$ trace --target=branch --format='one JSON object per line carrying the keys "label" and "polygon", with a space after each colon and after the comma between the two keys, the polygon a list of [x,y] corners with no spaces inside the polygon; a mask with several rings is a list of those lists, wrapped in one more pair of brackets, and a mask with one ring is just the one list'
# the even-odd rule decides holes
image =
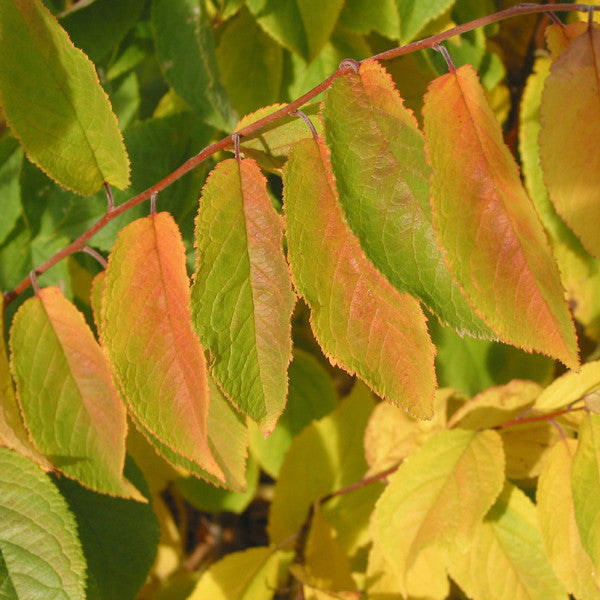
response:
{"label": "branch", "polygon": [[[185,162],[177,169],[156,184],[118,206],[111,209],[82,235],[31,272],[38,277],[60,261],[70,255],[81,250],[91,238],[115,218],[168,187],[205,160],[219,151],[233,148],[233,135],[230,135],[206,147],[199,153]],[[388,60],[420,50],[433,48],[446,40],[461,34],[505,19],[527,14],[568,11],[588,12],[596,10],[600,10],[600,6],[561,3],[552,5],[526,4],[518,5],[455,27],[430,37],[374,55],[369,58],[381,61]],[[265,117],[250,124],[236,132],[240,137],[247,137],[259,132],[268,125],[282,118],[290,116],[308,102],[330,87],[334,80],[350,72],[354,72],[354,68],[350,61],[342,61],[338,70],[311,90],[292,102]],[[5,307],[30,286],[32,280],[28,274],[12,291],[5,293]]]}

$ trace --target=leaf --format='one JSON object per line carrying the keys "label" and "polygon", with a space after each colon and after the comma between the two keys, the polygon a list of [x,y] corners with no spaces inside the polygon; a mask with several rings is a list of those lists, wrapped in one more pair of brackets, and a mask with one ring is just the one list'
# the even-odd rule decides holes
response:
{"label": "leaf", "polygon": [[[289,153],[294,144],[303,139],[309,138],[311,134],[303,120],[297,116],[289,116],[278,119],[275,123],[260,129],[260,133],[243,136],[240,141],[240,148],[246,156],[253,158],[264,168],[275,170],[281,168],[287,159]],[[235,127],[236,132],[256,121],[284,107],[286,104],[274,104],[274,105],[262,108],[242,118]],[[303,107],[303,112],[309,117],[317,132],[322,132],[322,123],[317,117],[320,104],[314,103]]]}
{"label": "leaf", "polygon": [[3,600],[15,600],[29,598],[53,598],[57,600],[84,600],[85,593],[86,566],[78,536],[76,522],[67,505],[47,475],[27,459],[5,448],[0,448],[0,520],[3,524],[0,534],[0,588]]}
{"label": "leaf", "polygon": [[446,428],[447,416],[447,405],[454,395],[454,391],[450,389],[438,389],[435,396],[433,409],[433,418],[428,421],[416,420],[397,407],[387,403],[381,403],[376,406],[369,420],[364,439],[365,456],[369,466],[369,475],[376,474],[401,463],[401,461],[419,447],[432,435]]}
{"label": "leaf", "polygon": [[366,471],[367,466],[362,448],[362,440],[367,420],[374,406],[372,395],[353,392],[334,412],[304,429],[293,441],[285,457],[275,488],[269,518],[268,532],[272,543],[278,544],[297,531],[304,521],[310,508],[314,501],[334,491],[359,481]]}
{"label": "leaf", "polygon": [[325,353],[333,364],[339,364],[351,374],[357,373],[378,394],[401,406],[415,416],[425,418],[431,416],[433,395],[436,385],[433,364],[435,350],[428,337],[425,318],[417,301],[406,294],[400,294],[388,283],[365,257],[357,240],[347,226],[337,202],[337,194],[326,149],[322,141],[306,140],[297,144],[290,156],[284,172],[284,201],[289,260],[296,288],[311,308],[311,326]]}
{"label": "leaf", "polygon": [[7,237],[15,225],[22,211],[21,206],[21,191],[19,183],[19,175],[23,159],[23,152],[15,139],[5,138],[0,143],[0,196],[2,199],[3,215],[0,224],[0,244],[4,243]]}
{"label": "leaf", "polygon": [[324,369],[313,356],[299,349],[294,349],[294,356],[289,368],[289,390],[285,409],[272,433],[265,439],[258,429],[249,423],[249,437],[250,449],[260,464],[261,468],[276,480],[285,455],[294,437],[314,420],[324,417],[336,407],[336,393],[332,380]]}
{"label": "leaf", "polygon": [[504,481],[504,458],[499,434],[492,431],[478,432],[458,429],[435,434],[404,461],[397,471],[389,479],[389,484],[377,503],[375,511],[376,534],[388,559],[404,581],[407,573],[416,560],[420,552],[429,546],[457,545],[463,548],[470,542],[478,525],[501,491]]}
{"label": "leaf", "polygon": [[434,172],[432,179],[432,201],[434,224],[440,244],[446,249],[446,258],[454,275],[477,311],[502,340],[529,351],[536,350],[559,359],[571,368],[578,368],[579,362],[574,327],[564,297],[558,271],[537,215],[521,184],[516,163],[504,144],[499,126],[489,106],[473,69],[467,65],[433,81],[425,98],[424,113],[427,155]]}
{"label": "leaf", "polygon": [[[159,526],[152,506],[150,493],[140,471],[132,460],[128,459],[125,466],[125,474],[143,494],[147,500],[145,504],[119,498],[112,498],[94,493],[67,479],[59,479],[56,484],[67,502],[77,521],[79,535],[88,567],[88,579],[87,600],[110,600],[117,598],[124,600],[133,600],[145,580],[154,560],[159,538]],[[91,593],[96,588],[97,594]]]}
{"label": "leaf", "polygon": [[319,502],[314,504],[314,510],[310,530],[307,537],[304,552],[304,572],[308,584],[318,589],[328,591],[356,591],[356,585],[352,577],[349,560],[337,541],[337,533],[323,516]]}
{"label": "leaf", "polygon": [[[600,53],[600,26],[596,25],[569,43],[552,65],[544,89],[540,111],[542,127],[539,137],[540,157],[544,178],[550,197],[557,211],[566,223],[580,239],[586,250],[595,256],[600,258],[600,242],[597,235],[600,227],[600,177],[600,158],[589,150],[600,145],[600,119],[596,118],[600,110],[600,66],[597,58]],[[571,102],[564,103],[564,97],[572,98]]]}
{"label": "leaf", "polygon": [[17,396],[25,424],[34,444],[58,470],[89,488],[102,493],[145,501],[143,497],[122,475],[125,457],[126,413],[115,386],[106,358],[80,312],[62,294],[57,287],[40,289],[36,296],[26,301],[15,315],[10,332],[11,366],[17,389]]}
{"label": "leaf", "polygon": [[177,225],[167,212],[133,221],[120,232],[109,259],[102,302],[101,327],[101,340],[106,349],[131,412],[144,428],[167,447],[198,465],[219,479],[225,477],[209,448],[207,426],[209,405],[206,365],[202,348],[192,328],[190,306],[189,280],[186,271],[185,251]]}
{"label": "leaf", "polygon": [[[5,446],[32,460],[45,471],[53,470],[52,464],[35,448],[25,427],[21,413],[14,390],[4,337],[0,341],[0,446]],[[0,300],[0,331],[5,332],[4,315],[5,309],[3,296]]]}
{"label": "leaf", "polygon": [[381,0],[377,6],[377,10],[373,10],[373,6],[370,0],[347,0],[340,14],[339,20],[340,24],[358,33],[366,34],[372,31],[375,31],[392,40],[398,40],[400,36],[400,26],[398,10],[395,0]]}
{"label": "leaf", "polygon": [[152,0],[152,21],[158,58],[166,79],[181,98],[186,102],[208,123],[224,131],[230,131],[235,121],[229,99],[220,78],[214,42],[203,4],[195,0]]}
{"label": "leaf", "polygon": [[216,54],[223,83],[231,98],[235,108],[239,114],[245,114],[258,108],[273,103],[278,99],[283,75],[283,52],[281,47],[260,28],[248,10],[242,10],[235,19],[228,22],[221,34]]}
{"label": "leaf", "polygon": [[439,17],[451,7],[455,4],[455,0],[396,0],[400,21],[401,34],[400,39],[403,45],[415,39],[428,23]]}
{"label": "leaf", "polygon": [[188,600],[202,600],[210,598],[212,600],[270,600],[277,589],[280,568],[290,561],[289,554],[271,547],[256,547],[244,551],[230,554],[214,564],[204,573]]}
{"label": "leaf", "polygon": [[340,203],[350,227],[359,240],[364,253],[398,290],[407,292],[419,298],[443,321],[458,331],[478,337],[492,337],[488,328],[471,310],[444,262],[443,254],[436,241],[431,219],[428,181],[431,171],[426,163],[423,138],[412,112],[406,109],[388,73],[376,61],[368,60],[362,63],[358,74],[350,74],[335,81],[327,95],[323,111],[327,141],[331,151],[332,166],[337,182]]}
{"label": "leaf", "polygon": [[219,163],[209,177],[204,188],[196,221],[195,245],[198,254],[192,293],[192,311],[196,329],[210,356],[212,374],[224,393],[239,410],[257,422],[264,435],[272,431],[284,407],[287,393],[287,368],[291,358],[290,320],[295,300],[282,248],[282,220],[273,208],[266,187],[266,181],[255,162],[250,159],[239,161],[229,159]]}
{"label": "leaf", "polygon": [[84,54],[73,46],[65,32],[39,0],[8,0],[0,3],[0,102],[9,125],[24,147],[29,158],[58,183],[82,195],[92,195],[106,182],[123,189],[129,185],[129,163],[119,128],[106,94],[100,85],[93,65]]}
{"label": "leaf", "polygon": [[547,45],[553,60],[556,60],[561,53],[569,44],[572,40],[586,32],[587,27],[587,23],[581,22],[575,22],[577,23],[565,24],[552,23],[546,27],[545,34]]}
{"label": "leaf", "polygon": [[245,483],[243,491],[234,491],[217,487],[208,482],[193,476],[184,478],[180,477],[176,482],[177,487],[185,499],[200,511],[217,513],[225,511],[237,514],[242,514],[255,497],[259,480],[260,470],[252,455],[249,455],[246,464],[246,470],[240,479]]}
{"label": "leaf", "polygon": [[326,4],[315,0],[247,0],[247,4],[260,25],[276,40],[282,45],[301,56],[308,62],[312,61],[330,37],[342,7],[344,0],[329,0]]}
{"label": "leaf", "polygon": [[535,507],[520,489],[507,483],[502,493],[482,523],[478,526],[472,543],[466,553],[456,552],[451,558],[449,574],[472,600],[487,600],[491,598],[498,600],[567,600],[567,596],[550,567],[543,548]]}
{"label": "leaf", "polygon": [[600,388],[600,361],[595,361],[584,364],[578,372],[569,372],[554,380],[537,398],[534,407],[541,412],[550,412],[561,409],[579,401]]}
{"label": "leaf", "polygon": [[592,561],[596,573],[600,564],[600,504],[598,500],[600,493],[600,415],[589,414],[584,417],[579,430],[578,445],[572,463],[571,482],[575,515],[583,546]]}
{"label": "leaf", "polygon": [[571,474],[572,458],[577,444],[575,440],[565,440],[556,444],[549,455],[545,468],[540,476],[536,495],[541,534],[551,566],[559,579],[570,593],[580,600],[592,600],[598,598],[600,591],[597,580],[594,579],[594,570],[591,560],[583,548],[574,514],[573,497],[571,489]]}

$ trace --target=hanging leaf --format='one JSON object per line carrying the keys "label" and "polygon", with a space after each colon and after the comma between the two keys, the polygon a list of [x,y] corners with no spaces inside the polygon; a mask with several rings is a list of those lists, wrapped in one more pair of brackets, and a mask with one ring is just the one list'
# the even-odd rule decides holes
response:
{"label": "hanging leaf", "polygon": [[129,184],[129,163],[117,121],[106,94],[100,85],[93,65],[81,51],[74,47],[67,35],[40,0],[7,0],[0,3],[0,103],[9,125],[24,147],[28,157],[52,178],[65,187],[84,195],[94,194],[106,182],[124,190]]}
{"label": "hanging leaf", "polygon": [[[595,150],[600,144],[600,65],[597,60],[600,53],[600,26],[595,26],[572,40],[552,65],[544,89],[540,111],[542,127],[539,137],[540,157],[545,182],[551,199],[559,214],[578,237],[588,252],[600,258],[600,158]],[[571,101],[565,102],[567,96]]]}
{"label": "hanging leaf", "polygon": [[551,569],[542,544],[535,506],[521,490],[507,483],[502,493],[482,523],[478,524],[473,541],[466,552],[458,551],[452,554],[448,573],[472,600],[563,600],[567,600],[567,595]]}
{"label": "hanging leaf", "polygon": [[419,298],[444,322],[459,332],[479,337],[494,337],[489,329],[472,311],[446,266],[432,226],[428,182],[431,171],[426,162],[423,138],[412,112],[405,107],[388,73],[376,61],[368,60],[361,65],[359,74],[350,74],[335,81],[327,95],[323,111],[327,141],[331,151],[332,168],[336,177],[340,202],[349,225],[358,238],[366,255],[398,290],[407,292]]}
{"label": "hanging leaf", "polygon": [[578,368],[579,362],[574,327],[565,300],[559,274],[539,219],[521,184],[516,163],[503,141],[501,131],[473,69],[467,65],[442,76],[432,82],[426,95],[424,110],[427,157],[435,172],[432,178],[432,201],[434,222],[439,242],[446,250],[448,264],[476,310],[502,340],[529,351],[536,350],[559,359],[571,368]]}
{"label": "hanging leaf", "polygon": [[390,477],[389,484],[377,503],[375,513],[377,536],[389,562],[393,565],[402,581],[421,551],[431,545],[449,545],[463,548],[469,544],[476,529],[502,489],[504,481],[504,458],[499,434],[492,431],[479,432],[459,429],[437,433],[405,460],[397,471]]}
{"label": "hanging leaf", "polygon": [[554,572],[570,593],[580,600],[590,600],[597,599],[600,593],[599,581],[594,579],[594,568],[582,545],[575,518],[571,485],[571,469],[573,456],[577,444],[576,440],[562,440],[555,445],[550,454],[544,470],[540,476],[536,495],[541,533],[548,556]]}
{"label": "hanging leaf", "polygon": [[85,600],[86,565],[78,537],[77,524],[65,501],[46,474],[27,459],[5,448],[0,448],[0,540],[0,590],[3,600],[17,600],[29,598],[56,598],[62,600]]}
{"label": "hanging leaf", "polygon": [[89,488],[104,493],[145,501],[142,495],[122,475],[125,457],[126,413],[115,386],[106,358],[80,312],[63,295],[57,287],[43,289],[23,304],[15,316],[10,332],[11,364],[24,421],[35,445],[58,470]]}
{"label": "hanging leaf", "polygon": [[330,37],[344,2],[340,0],[330,0],[326,3],[315,0],[247,0],[247,4],[261,26],[276,40],[282,45],[301,56],[308,62],[312,61]]}
{"label": "hanging leaf", "polygon": [[[0,341],[0,446],[5,446],[32,460],[44,470],[49,471],[53,469],[52,464],[35,448],[24,425],[21,413],[14,390],[4,337]],[[0,297],[0,332],[4,332],[4,313],[5,309],[3,297]]]}
{"label": "hanging leaf", "polygon": [[204,188],[196,221],[195,243],[198,255],[192,291],[192,309],[195,326],[210,355],[213,376],[231,402],[242,412],[257,422],[263,434],[271,432],[284,407],[287,394],[287,368],[291,358],[290,320],[295,300],[282,247],[282,220],[273,208],[266,187],[266,181],[255,162],[250,159],[239,161],[229,159],[219,163],[210,175]]}
{"label": "hanging leaf", "polygon": [[219,479],[223,479],[223,473],[209,449],[207,426],[209,403],[206,367],[203,350],[191,326],[189,279],[186,272],[185,249],[177,226],[170,214],[160,213],[132,222],[120,232],[109,259],[102,302],[101,327],[101,340],[107,351],[130,409],[136,420],[164,445],[201,467]]}
{"label": "hanging leaf", "polygon": [[230,131],[234,123],[234,115],[226,92],[221,82],[212,33],[203,3],[193,0],[152,0],[152,21],[157,52],[165,77],[180,97],[208,123],[224,131]]}
{"label": "hanging leaf", "polygon": [[577,449],[573,458],[571,480],[575,515],[582,543],[593,564],[596,573],[600,565],[600,491],[600,415],[586,414],[580,426]]}
{"label": "hanging leaf", "polygon": [[433,366],[435,350],[428,337],[425,319],[417,301],[406,294],[400,294],[377,271],[364,255],[357,240],[347,226],[337,202],[337,194],[326,147],[322,142],[310,139],[298,143],[290,155],[284,174],[284,200],[289,258],[296,288],[306,299],[311,309],[311,323],[317,339],[332,363],[338,364],[352,374],[357,373],[376,392],[420,418],[431,417],[433,394],[436,386]]}

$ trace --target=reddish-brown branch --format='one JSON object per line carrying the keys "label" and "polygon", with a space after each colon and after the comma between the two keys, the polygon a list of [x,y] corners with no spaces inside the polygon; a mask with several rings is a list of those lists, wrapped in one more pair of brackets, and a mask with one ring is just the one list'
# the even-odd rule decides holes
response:
{"label": "reddish-brown branch", "polygon": [[566,414],[568,414],[582,410],[586,410],[584,406],[580,406],[575,408],[571,407],[550,413],[528,417],[519,417],[501,424],[493,428],[497,430],[505,429],[509,427],[514,426],[545,421],[551,421],[557,417]]}
{"label": "reddish-brown branch", "polygon": [[386,478],[400,467],[400,463],[389,468],[370,477],[365,478],[348,486],[335,491],[321,498],[319,503],[323,503],[335,497],[346,494]]}
{"label": "reddish-brown branch", "polygon": [[[168,187],[216,152],[233,147],[233,139],[230,135],[204,148],[200,153],[185,162],[177,169],[156,184],[120,205],[111,209],[82,235],[35,269],[34,274],[40,275],[68,256],[81,250],[91,238],[115,218]],[[425,39],[377,54],[370,58],[381,61],[388,60],[423,49],[429,49],[454,36],[509,18],[521,15],[545,12],[574,11],[586,12],[600,8],[584,4],[569,4],[563,3],[550,6],[534,4],[517,5],[490,15],[471,21]],[[256,133],[268,125],[282,118],[289,116],[327,89],[336,78],[355,70],[356,61],[348,60],[342,62],[338,70],[314,88],[297,99],[278,110],[236,132],[241,137],[246,137]],[[28,275],[12,291],[5,293],[5,306],[26,290],[32,281]]]}

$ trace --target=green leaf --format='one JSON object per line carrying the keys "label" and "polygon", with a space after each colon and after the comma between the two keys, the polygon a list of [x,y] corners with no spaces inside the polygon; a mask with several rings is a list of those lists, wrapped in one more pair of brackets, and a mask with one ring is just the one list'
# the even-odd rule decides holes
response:
{"label": "green leaf", "polygon": [[203,575],[188,600],[265,600],[270,600],[273,596],[278,587],[280,569],[290,562],[290,555],[270,547],[256,547],[241,552],[231,553],[210,567]]}
{"label": "green leaf", "polygon": [[571,480],[575,515],[583,546],[591,559],[596,573],[600,565],[600,504],[598,500],[600,496],[600,415],[586,414],[579,429],[578,446],[573,458]]}
{"label": "green leaf", "polygon": [[449,574],[472,600],[563,600],[567,600],[567,595],[553,573],[544,551],[535,507],[520,489],[507,483],[502,493],[482,523],[477,527],[473,541],[466,553],[458,550],[450,557]]}
{"label": "green leaf", "polygon": [[343,0],[329,0],[324,3],[317,0],[247,0],[247,4],[261,26],[276,40],[282,45],[296,53],[309,62],[316,56],[330,37],[343,5]]}
{"label": "green leaf", "polygon": [[0,245],[4,242],[16,223],[21,213],[21,191],[19,183],[19,176],[23,159],[23,151],[19,148],[16,140],[10,138],[0,139],[0,198],[2,198],[2,218],[0,221]]}
{"label": "green leaf", "polygon": [[85,600],[86,564],[78,537],[76,522],[66,503],[47,475],[27,459],[7,449],[0,448],[0,521],[3,525],[0,531],[0,590],[3,600],[22,600],[28,598],[52,598],[56,600]]}
{"label": "green leaf", "polygon": [[398,40],[400,36],[400,24],[398,10],[395,0],[380,0],[377,5],[377,9],[375,11],[371,0],[346,0],[339,19],[339,23],[355,32],[364,34],[374,31],[392,40]]}
{"label": "green leaf", "polygon": [[184,100],[208,123],[224,131],[230,131],[235,123],[233,113],[228,96],[221,82],[212,33],[202,3],[198,0],[152,0],[152,20],[157,51],[165,77],[177,93]]}
{"label": "green leaf", "polygon": [[396,0],[400,21],[400,26],[401,32],[400,39],[402,44],[406,44],[416,38],[421,31],[432,21],[437,18],[454,5],[455,0]]}
{"label": "green leaf", "polygon": [[436,383],[433,367],[434,349],[429,339],[424,316],[418,302],[407,294],[399,294],[363,255],[359,242],[347,226],[337,200],[337,194],[326,148],[323,141],[310,139],[298,143],[291,154],[284,172],[284,201],[289,260],[296,288],[311,308],[311,326],[319,343],[331,362],[360,377],[378,394],[420,418],[428,418],[432,412],[431,406]]}
{"label": "green leaf", "polygon": [[122,40],[130,29],[138,22],[147,0],[120,0],[117,10],[111,0],[94,0],[93,2],[85,3],[80,7],[74,5],[75,10],[70,11],[61,19],[60,23],[68,33],[74,45],[83,50],[90,59],[96,64],[104,60]]}
{"label": "green leaf", "polygon": [[13,321],[10,334],[11,366],[17,388],[17,394],[25,424],[35,445],[58,470],[97,492],[145,501],[136,488],[124,478],[122,473],[125,459],[125,440],[127,428],[125,408],[114,385],[113,378],[105,356],[80,312],[54,287],[41,289],[21,306]]}
{"label": "green leaf", "polygon": [[260,469],[251,454],[246,462],[246,471],[244,475],[245,487],[244,491],[233,491],[216,487],[210,483],[196,477],[177,478],[176,485],[184,497],[198,510],[210,512],[221,512],[226,511],[241,514],[254,498],[258,484]]}
{"label": "green leaf", "polygon": [[192,289],[192,314],[197,331],[210,356],[212,374],[230,401],[241,411],[257,422],[263,433],[271,433],[284,407],[287,394],[287,369],[291,356],[290,320],[295,300],[282,247],[283,222],[272,206],[266,187],[266,181],[254,160],[227,159],[218,164],[209,177],[204,188],[196,221],[195,245],[197,250],[197,266]]}
{"label": "green leaf", "polygon": [[[431,219],[429,200],[429,178],[431,170],[426,163],[423,138],[412,112],[405,107],[388,73],[375,61],[362,62],[359,74],[350,74],[335,81],[327,95],[323,112],[327,142],[331,149],[331,160],[345,217],[367,256],[398,290],[405,291],[419,298],[443,321],[459,332],[479,337],[492,337],[490,330],[472,311],[445,264],[442,251],[436,241]],[[387,140],[382,148],[381,139]]]}
{"label": "green leaf", "polygon": [[272,433],[265,439],[256,426],[249,424],[250,440],[250,448],[264,470],[275,479],[277,478],[285,455],[294,437],[314,420],[324,417],[336,407],[336,395],[332,380],[324,369],[313,356],[296,348],[289,369],[289,391],[285,409]]}
{"label": "green leaf", "polygon": [[77,521],[79,535],[88,567],[88,579],[87,600],[133,600],[145,580],[154,560],[159,539],[159,525],[152,507],[150,494],[141,473],[133,461],[128,457],[124,473],[144,495],[149,503],[143,503],[96,494],[67,479],[57,479],[56,484],[66,500]]}
{"label": "green leaf", "polygon": [[393,565],[402,579],[413,565],[421,551],[431,545],[446,545],[463,548],[469,544],[479,524],[502,490],[504,479],[504,458],[500,437],[495,431],[480,432],[456,429],[438,433],[425,442],[419,449],[409,456],[389,479],[389,484],[377,503],[375,511],[375,520],[378,538],[389,562]]}
{"label": "green leaf", "polygon": [[283,53],[282,48],[260,28],[248,10],[242,10],[236,18],[227,23],[220,37],[219,45],[216,52],[223,83],[238,113],[242,115],[277,101],[282,81]]}
{"label": "green leaf", "polygon": [[106,94],[100,85],[93,65],[86,56],[71,43],[66,33],[39,1],[6,0],[0,4],[0,102],[9,125],[23,145],[29,158],[60,184],[80,194],[92,195],[106,182],[122,189],[129,185],[129,164],[121,134]]}
{"label": "green leaf", "polygon": [[317,499],[360,480],[367,470],[362,443],[366,423],[374,405],[372,396],[361,386],[356,389],[334,412],[304,429],[293,441],[284,459],[276,485],[270,512],[268,528],[271,542],[277,544],[296,532],[304,521],[311,505]]}
{"label": "green leaf", "polygon": [[599,580],[594,578],[594,567],[582,545],[574,513],[573,497],[571,489],[571,471],[573,456],[577,444],[576,440],[562,440],[554,446],[549,456],[545,468],[540,476],[536,495],[541,533],[551,566],[557,576],[570,593],[580,600],[590,600],[597,599],[600,592]]}

